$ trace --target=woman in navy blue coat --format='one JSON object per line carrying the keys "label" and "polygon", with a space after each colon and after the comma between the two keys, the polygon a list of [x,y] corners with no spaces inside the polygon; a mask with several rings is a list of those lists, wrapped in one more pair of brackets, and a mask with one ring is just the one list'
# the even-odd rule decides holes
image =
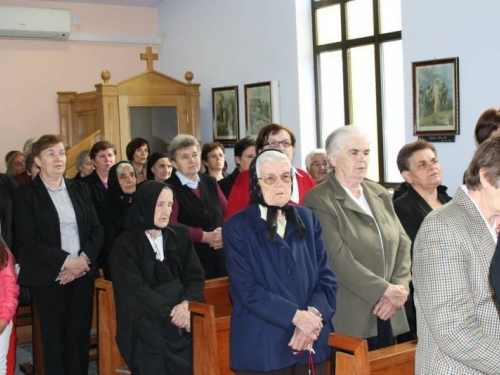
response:
{"label": "woman in navy blue coat", "polygon": [[231,367],[240,375],[250,374],[307,374],[313,362],[317,374],[326,374],[326,362],[331,352],[327,344],[328,334],[333,331],[331,320],[336,308],[337,281],[329,267],[322,236],[321,224],[313,212],[305,208],[288,205],[291,193],[293,176],[290,163],[286,155],[277,150],[266,150],[256,157],[250,167],[251,204],[244,210],[235,215],[223,225],[222,233],[226,251],[226,259],[233,307],[231,321],[230,354]]}

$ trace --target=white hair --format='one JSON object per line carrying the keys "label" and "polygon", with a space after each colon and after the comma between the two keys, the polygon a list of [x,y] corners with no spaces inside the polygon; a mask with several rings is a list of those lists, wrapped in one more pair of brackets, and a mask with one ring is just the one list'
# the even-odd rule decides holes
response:
{"label": "white hair", "polygon": [[256,165],[256,172],[258,177],[261,177],[261,168],[263,164],[274,164],[282,162],[288,162],[291,167],[291,163],[287,156],[282,152],[275,150],[268,150],[257,156]]}
{"label": "white hair", "polygon": [[339,156],[343,148],[346,141],[353,137],[364,137],[369,144],[370,140],[368,135],[361,127],[354,125],[347,125],[339,128],[332,132],[327,138],[325,142],[325,146],[327,157],[330,155],[337,157]]}
{"label": "white hair", "polygon": [[305,162],[306,169],[308,173],[310,172],[312,160],[316,155],[320,154],[326,157],[326,150],[321,148],[318,148],[311,151],[306,155]]}

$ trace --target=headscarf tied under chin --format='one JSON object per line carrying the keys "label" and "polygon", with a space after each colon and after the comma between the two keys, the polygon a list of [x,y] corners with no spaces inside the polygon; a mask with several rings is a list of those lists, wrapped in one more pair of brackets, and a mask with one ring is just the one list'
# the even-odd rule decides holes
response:
{"label": "headscarf tied under chin", "polygon": [[142,230],[161,229],[154,224],[154,218],[156,206],[159,196],[164,189],[170,186],[161,181],[146,181],[139,186],[135,194],[134,200],[127,216],[125,223],[125,228],[129,230],[134,230],[138,229]]}
{"label": "headscarf tied under chin", "polygon": [[[297,211],[293,205],[289,205],[288,203],[281,207],[269,205],[264,199],[257,174],[256,165],[257,159],[267,152],[271,152],[272,151],[282,153],[280,150],[272,149],[267,149],[259,153],[252,161],[249,168],[250,180],[250,192],[251,202],[257,203],[267,208],[267,212],[266,225],[267,229],[266,233],[266,237],[269,243],[275,243],[275,239],[277,231],[277,211],[281,210],[288,221],[294,225],[298,231],[301,238],[305,238],[306,231],[305,227]],[[290,190],[293,191],[293,182]],[[289,172],[293,174],[292,171]]]}

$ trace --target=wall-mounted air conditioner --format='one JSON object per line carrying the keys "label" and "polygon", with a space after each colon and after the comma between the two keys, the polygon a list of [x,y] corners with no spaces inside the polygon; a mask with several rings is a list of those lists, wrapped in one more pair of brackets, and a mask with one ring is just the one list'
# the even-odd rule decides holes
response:
{"label": "wall-mounted air conditioner", "polygon": [[71,27],[70,14],[69,10],[41,8],[0,6],[0,37],[19,38],[27,38],[48,39],[67,40],[70,34]]}

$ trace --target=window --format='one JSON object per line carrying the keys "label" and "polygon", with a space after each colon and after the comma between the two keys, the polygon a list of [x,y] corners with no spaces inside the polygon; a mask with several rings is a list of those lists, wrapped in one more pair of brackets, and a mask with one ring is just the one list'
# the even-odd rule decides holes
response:
{"label": "window", "polygon": [[371,161],[367,177],[384,184],[396,183],[402,180],[396,164],[396,155],[405,142],[403,84],[403,66],[401,34],[401,0],[312,0],[313,29],[316,82],[318,143],[322,148],[327,135],[337,128],[346,124],[355,124],[364,128],[371,137]]}

